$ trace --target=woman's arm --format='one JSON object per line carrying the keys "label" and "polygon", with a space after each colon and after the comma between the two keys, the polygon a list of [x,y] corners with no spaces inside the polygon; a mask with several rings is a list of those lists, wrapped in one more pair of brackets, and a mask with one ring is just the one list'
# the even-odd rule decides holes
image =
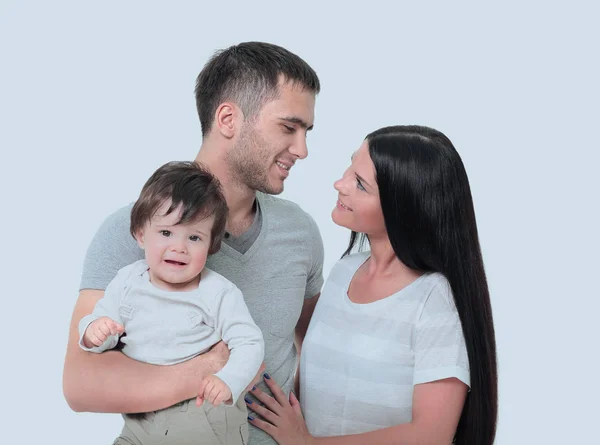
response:
{"label": "woman's arm", "polygon": [[413,398],[412,422],[366,433],[351,435],[321,438],[313,438],[308,432],[297,399],[291,394],[288,401],[280,387],[270,379],[264,380],[275,396],[275,399],[257,389],[251,392],[264,404],[264,407],[252,405],[252,410],[265,419],[255,418],[249,422],[269,434],[281,445],[401,445],[440,445],[451,444],[457,427],[467,394],[467,386],[455,377],[414,386]]}
{"label": "woman's arm", "polygon": [[317,445],[360,445],[364,444],[393,445],[399,444],[408,445],[416,444],[423,445],[440,445],[451,444],[458,424],[467,393],[467,385],[455,378],[451,378],[428,383],[415,385],[413,396],[413,418],[411,423],[399,425],[367,433],[345,436],[313,439],[312,444]]}
{"label": "woman's arm", "polygon": [[155,411],[196,396],[200,380],[205,376],[217,372],[227,362],[228,348],[221,343],[211,351],[186,362],[170,366],[149,365],[132,359],[117,351],[108,351],[101,354],[95,354],[84,351],[78,345],[79,338],[78,325],[80,319],[92,312],[96,303],[105,293],[100,290],[82,290],[76,303],[71,321],[63,374],[63,392],[70,407],[75,411],[127,413]]}

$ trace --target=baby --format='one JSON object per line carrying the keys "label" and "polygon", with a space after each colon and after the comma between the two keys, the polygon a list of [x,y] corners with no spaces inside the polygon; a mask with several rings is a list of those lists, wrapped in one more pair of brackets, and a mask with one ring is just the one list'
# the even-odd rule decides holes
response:
{"label": "baby", "polygon": [[264,343],[261,331],[253,321],[239,289],[229,280],[205,267],[207,256],[219,251],[228,213],[227,206],[217,179],[194,162],[170,162],[159,168],[147,181],[132,209],[130,230],[146,257],[121,269],[106,289],[104,297],[96,304],[93,312],[79,322],[80,345],[84,350],[99,353],[113,348],[121,341],[123,353],[136,360],[159,365],[171,365],[191,358],[206,351],[222,339],[230,348],[230,357],[223,369],[199,382],[200,397],[204,402],[199,408],[192,399],[168,408],[141,416],[124,414],[125,424],[122,434],[115,443],[144,445],[153,442],[160,436],[162,443],[184,444],[198,441],[198,435],[202,435],[202,444],[247,443],[247,413],[241,395],[257,373],[264,357]]}

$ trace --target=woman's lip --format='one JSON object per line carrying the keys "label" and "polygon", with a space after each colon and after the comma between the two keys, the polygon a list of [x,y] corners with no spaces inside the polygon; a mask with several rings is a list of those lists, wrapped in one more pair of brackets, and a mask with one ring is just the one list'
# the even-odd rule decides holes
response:
{"label": "woman's lip", "polygon": [[337,202],[337,206],[344,210],[348,211],[352,211],[352,209],[344,204],[343,202],[338,199]]}

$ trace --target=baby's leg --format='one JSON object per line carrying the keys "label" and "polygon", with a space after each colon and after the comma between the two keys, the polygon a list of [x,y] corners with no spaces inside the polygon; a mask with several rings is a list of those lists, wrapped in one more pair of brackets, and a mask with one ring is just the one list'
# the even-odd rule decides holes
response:
{"label": "baby's leg", "polygon": [[161,442],[165,444],[190,445],[248,445],[247,413],[245,404],[243,400],[235,406],[226,406],[222,404],[216,407],[206,401],[201,407],[196,407],[194,399],[184,403],[180,415],[172,415],[169,421],[168,441]]}
{"label": "baby's leg", "polygon": [[112,445],[155,445],[164,443],[165,437],[168,433],[171,418],[180,414],[182,410],[182,406],[188,402],[183,402],[162,410],[141,414],[123,415],[125,424],[120,435]]}
{"label": "baby's leg", "polygon": [[247,445],[249,441],[248,436],[248,420],[247,422],[248,413],[246,405],[242,396],[240,396],[237,404],[227,408],[226,413],[227,425],[226,440],[224,443],[228,444]]}
{"label": "baby's leg", "polygon": [[125,424],[121,433],[115,440],[112,445],[143,445],[132,432]]}

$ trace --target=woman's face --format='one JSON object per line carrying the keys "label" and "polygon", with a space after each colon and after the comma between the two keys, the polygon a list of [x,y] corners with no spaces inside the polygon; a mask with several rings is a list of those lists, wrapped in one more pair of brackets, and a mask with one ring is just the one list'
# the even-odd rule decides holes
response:
{"label": "woman's face", "polygon": [[332,220],[339,225],[360,233],[364,233],[372,237],[387,233],[380,203],[379,192],[375,178],[376,174],[374,165],[369,155],[368,142],[365,140],[359,149],[353,154],[351,166],[344,172],[343,177],[334,183],[334,188],[339,192],[337,204],[332,213]]}

